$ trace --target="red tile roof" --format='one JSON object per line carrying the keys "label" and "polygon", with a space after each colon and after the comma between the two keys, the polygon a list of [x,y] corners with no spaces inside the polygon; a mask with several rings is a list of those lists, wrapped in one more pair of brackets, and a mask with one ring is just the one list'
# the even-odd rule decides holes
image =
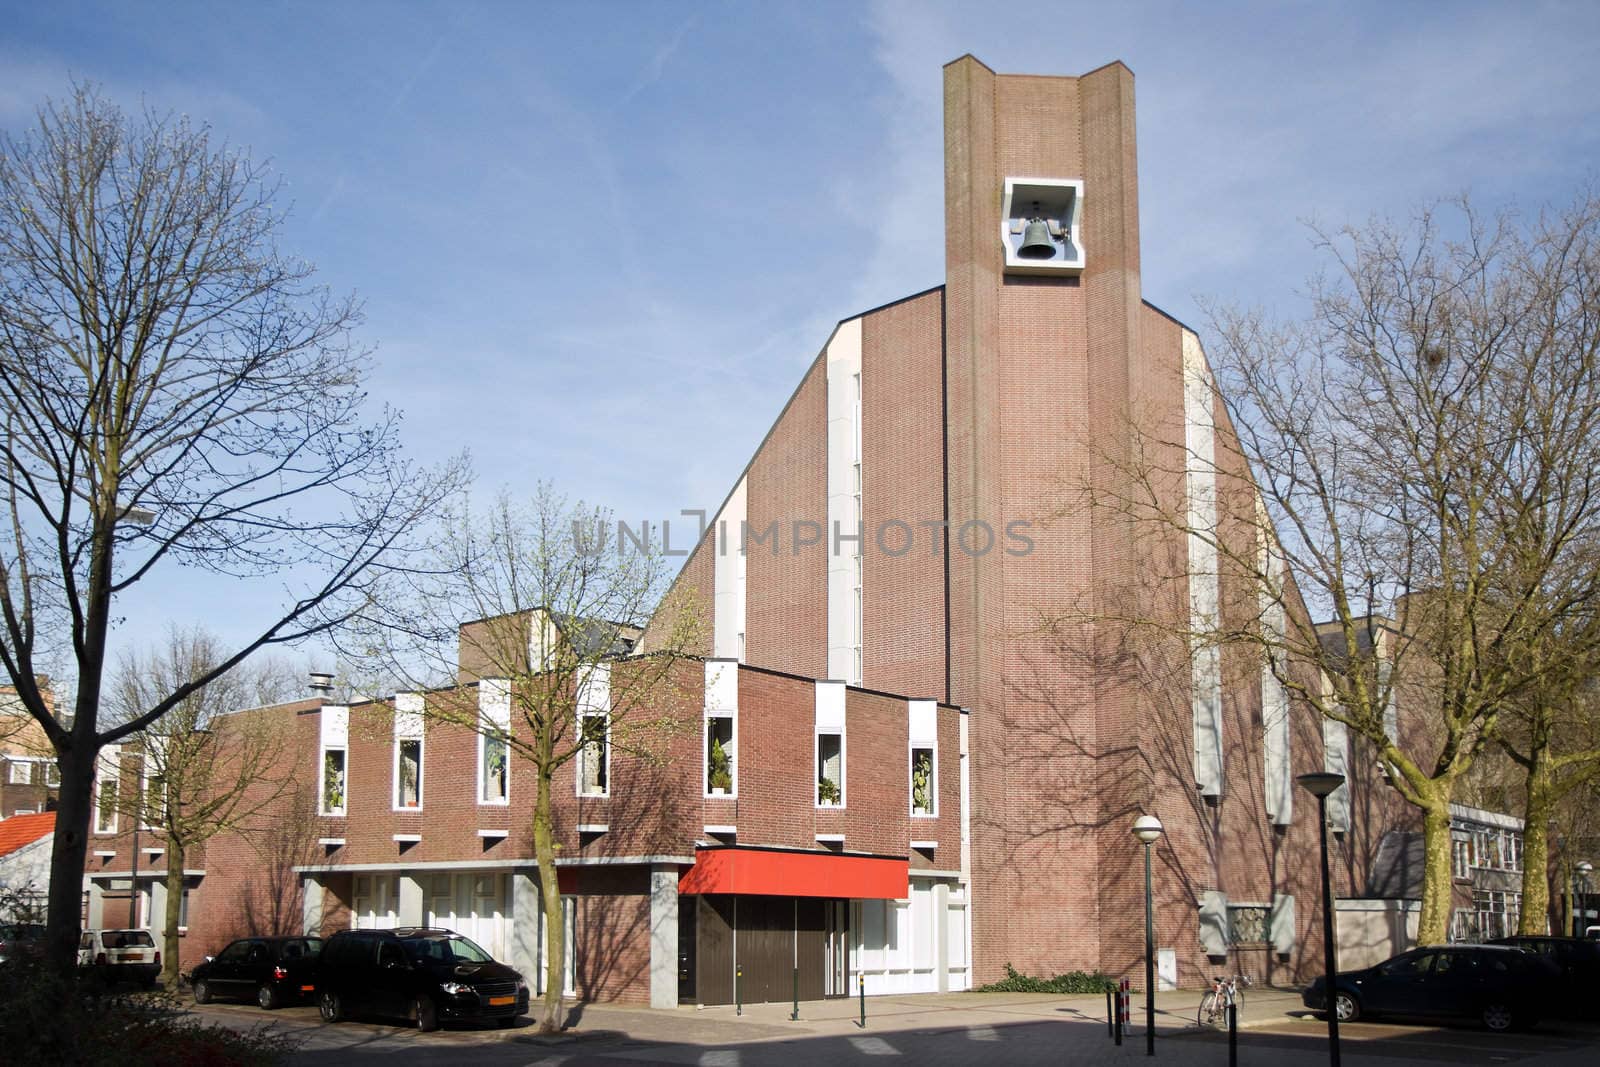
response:
{"label": "red tile roof", "polygon": [[0,821],[0,858],[38,840],[54,831],[56,815],[55,811],[36,814],[18,815]]}

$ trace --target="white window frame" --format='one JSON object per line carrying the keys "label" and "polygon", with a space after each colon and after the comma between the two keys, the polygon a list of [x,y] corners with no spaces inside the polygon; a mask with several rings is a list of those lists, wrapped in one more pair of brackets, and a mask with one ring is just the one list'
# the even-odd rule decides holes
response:
{"label": "white window frame", "polygon": [[[575,777],[575,792],[577,796],[588,798],[604,798],[610,796],[611,768],[611,717],[607,711],[580,712],[578,719],[580,746],[577,763],[577,773]],[[587,779],[591,747],[588,741],[588,724],[593,720],[601,720],[604,726],[600,733],[601,763],[604,772],[602,784],[598,790],[586,790],[585,785]]]}
{"label": "white window frame", "polygon": [[[938,704],[933,700],[908,701],[909,724],[907,755],[907,806],[910,817],[917,819],[938,819],[940,811],[939,788]],[[930,783],[930,812],[916,811],[914,783],[915,755],[918,750],[929,750],[931,754]]]}
{"label": "white window frame", "polygon": [[[476,750],[477,806],[506,807],[510,806],[512,755],[510,743],[510,682],[505,679],[482,679],[479,683],[479,725]],[[488,779],[486,760],[487,743],[491,732],[499,733],[501,742],[505,747],[504,796],[491,798],[487,793]]]}
{"label": "white window frame", "polygon": [[[703,716],[702,743],[702,774],[701,779],[704,797],[714,799],[736,798],[738,794],[739,770],[738,747],[739,724],[736,712],[725,709],[707,709]],[[729,723],[729,741],[723,748],[729,762],[731,784],[728,792],[724,794],[714,794],[709,780],[710,770],[710,752],[712,741],[711,722],[716,719],[726,719]]]}
{"label": "white window frame", "polygon": [[[350,774],[348,745],[323,745],[320,750],[318,768],[318,781],[319,813],[325,816],[344,817],[349,811],[349,798]],[[330,804],[326,789],[328,756],[337,752],[342,758],[341,778],[343,791],[343,803],[336,808]]]}
{"label": "white window frame", "polygon": [[[118,833],[120,793],[121,763],[120,746],[107,746],[102,752],[98,761],[94,795],[94,834],[101,836],[113,836]],[[114,788],[109,825],[102,820],[104,791],[108,783]]]}
{"label": "white window frame", "polygon": [[[830,811],[846,809],[848,799],[846,791],[847,741],[845,729],[818,725],[814,731],[814,745],[813,766],[815,770],[812,786],[813,795],[816,808]],[[839,765],[837,786],[839,791],[839,800],[835,803],[824,802],[820,796],[821,766],[821,741],[824,736],[839,738]]]}
{"label": "white window frame", "polygon": [[[394,697],[394,734],[392,758],[392,810],[398,812],[418,812],[423,810],[425,801],[426,745],[422,714],[424,701],[420,693],[399,693]],[[416,805],[402,804],[401,753],[403,744],[409,742],[417,743],[417,760]]]}
{"label": "white window frame", "polygon": [[32,785],[32,762],[24,759],[9,759],[8,784],[19,785]]}

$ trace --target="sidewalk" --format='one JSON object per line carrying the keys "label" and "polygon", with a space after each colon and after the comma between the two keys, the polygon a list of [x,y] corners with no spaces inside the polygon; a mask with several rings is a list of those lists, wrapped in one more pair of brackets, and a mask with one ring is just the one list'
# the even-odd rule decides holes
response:
{"label": "sidewalk", "polygon": [[[522,1037],[518,1040],[562,1044],[602,1035],[646,1043],[664,1042],[715,1045],[913,1031],[925,1034],[1018,1023],[1071,1022],[1108,1027],[1105,995],[949,993],[867,997],[865,1029],[860,1026],[860,1000],[856,998],[801,1002],[798,1021],[791,1021],[792,1002],[744,1005],[742,1015],[730,1006],[659,1010],[602,1005],[573,1005],[569,1030],[557,1039]],[[1303,1010],[1298,990],[1257,988],[1247,991],[1240,1019],[1241,1028],[1282,1021],[1290,1011]],[[1180,990],[1157,993],[1155,1026],[1158,1036],[1196,1029],[1196,1013],[1203,990]],[[1128,1040],[1143,1037],[1145,1008],[1142,994],[1134,993]]]}

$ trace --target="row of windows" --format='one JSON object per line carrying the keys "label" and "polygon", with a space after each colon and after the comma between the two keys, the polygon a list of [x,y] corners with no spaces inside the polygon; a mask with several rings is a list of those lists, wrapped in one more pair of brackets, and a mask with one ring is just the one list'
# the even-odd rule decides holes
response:
{"label": "row of windows", "polygon": [[[737,796],[736,716],[714,714],[705,718],[705,796]],[[601,798],[609,795],[609,715],[600,713],[580,716],[581,743],[577,758],[576,795]],[[478,739],[478,805],[505,805],[509,803],[509,745],[502,730],[490,726]],[[845,741],[843,731],[819,730],[816,736],[817,779],[816,804],[820,807],[845,807]],[[423,800],[424,746],[422,737],[398,739],[394,748],[394,810],[421,810]],[[912,816],[937,816],[937,771],[935,746],[913,744],[909,750],[908,795]],[[348,746],[324,746],[320,790],[322,815],[345,816],[348,804]]]}
{"label": "row of windows", "polygon": [[[122,759],[120,749],[114,746],[103,751],[97,773],[94,789],[95,834],[106,835],[117,833],[122,809],[121,796]],[[155,762],[147,758],[141,758],[139,776],[139,830],[155,830],[161,825],[165,816],[166,786]]]}
{"label": "row of windows", "polygon": [[1453,872],[1456,879],[1469,879],[1472,869],[1481,869],[1520,872],[1522,868],[1522,837],[1517,831],[1479,828],[1469,831],[1457,831],[1453,834],[1452,847]]}
{"label": "row of windows", "polygon": [[[6,764],[6,780],[9,784],[20,785],[34,784],[36,778],[49,787],[56,787],[60,785],[59,771],[54,760],[13,756],[6,756],[5,760]],[[39,771],[35,771],[35,764],[43,765]]]}
{"label": "row of windows", "polygon": [[1521,911],[1521,893],[1480,890],[1473,893],[1473,904],[1471,908],[1461,908],[1455,910],[1452,937],[1455,942],[1475,943],[1516,934]]}

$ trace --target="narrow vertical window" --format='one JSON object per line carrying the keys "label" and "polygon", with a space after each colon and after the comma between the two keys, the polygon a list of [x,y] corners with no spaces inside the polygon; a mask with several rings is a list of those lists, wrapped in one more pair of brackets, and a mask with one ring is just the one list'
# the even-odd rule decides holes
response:
{"label": "narrow vertical window", "polygon": [[604,796],[608,794],[609,716],[605,714],[586,714],[581,717],[581,745],[579,755],[578,790],[581,796]]}
{"label": "narrow vertical window", "polygon": [[399,740],[397,757],[398,761],[397,774],[398,806],[402,808],[421,808],[422,762],[422,741],[419,737]]}
{"label": "narrow vertical window", "polygon": [[706,717],[705,726],[707,753],[707,767],[706,792],[712,796],[735,796],[735,721],[732,715],[713,714]]}
{"label": "narrow vertical window", "polygon": [[933,772],[934,764],[934,749],[927,747],[913,747],[911,751],[911,814],[916,815],[930,816],[935,814],[935,801]]}
{"label": "narrow vertical window", "polygon": [[818,732],[816,740],[816,747],[818,768],[817,789],[817,805],[827,807],[843,807],[843,736],[836,732]]}
{"label": "narrow vertical window", "polygon": [[510,748],[510,682],[504,679],[483,679],[479,685],[479,803],[487,805],[507,805],[509,801]]}
{"label": "narrow vertical window", "polygon": [[909,722],[909,790],[910,812],[913,816],[932,817],[938,815],[937,732],[937,704],[932,700],[913,700],[908,702]]}
{"label": "narrow vertical window", "polygon": [[324,749],[321,779],[321,811],[323,815],[343,816],[346,811],[347,752],[344,747]]}
{"label": "narrow vertical window", "polygon": [[95,831],[99,834],[114,834],[117,830],[118,781],[114,776],[116,772],[103,764],[101,777],[98,788]]}

